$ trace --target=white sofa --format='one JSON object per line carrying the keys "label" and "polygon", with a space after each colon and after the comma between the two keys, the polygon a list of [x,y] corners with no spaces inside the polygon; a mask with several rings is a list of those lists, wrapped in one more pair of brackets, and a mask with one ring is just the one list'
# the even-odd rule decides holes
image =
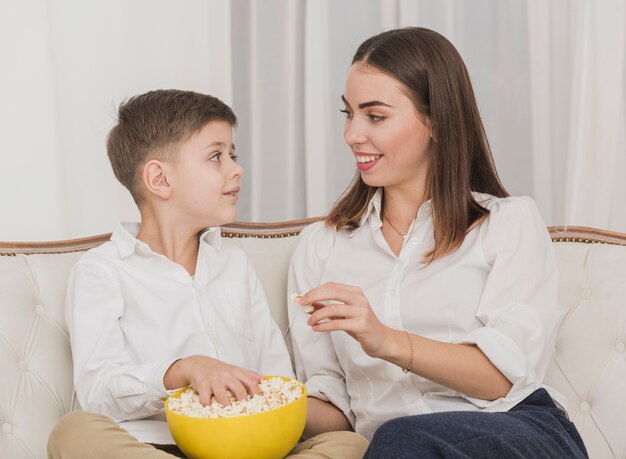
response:
{"label": "white sofa", "polygon": [[[0,459],[44,458],[48,435],[57,420],[65,413],[79,409],[73,390],[71,356],[63,310],[65,287],[69,271],[83,251],[108,239],[108,235],[77,240],[45,243],[0,243],[0,378]],[[561,272],[561,300],[568,312],[560,330],[556,350],[546,381],[569,399],[568,411],[581,433],[592,458],[626,457],[626,235],[582,228],[550,228],[553,238]],[[302,220],[278,224],[235,224],[222,228],[228,243],[239,245],[248,253],[266,291],[275,318],[289,340],[285,307],[287,267],[298,231],[313,220]]]}

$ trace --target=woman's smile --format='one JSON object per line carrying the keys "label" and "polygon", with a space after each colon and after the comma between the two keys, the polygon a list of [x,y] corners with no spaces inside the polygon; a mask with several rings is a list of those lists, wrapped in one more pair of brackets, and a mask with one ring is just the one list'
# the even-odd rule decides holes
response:
{"label": "woman's smile", "polygon": [[361,153],[357,152],[355,155],[357,163],[357,168],[361,171],[366,171],[371,169],[377,165],[379,161],[384,155],[378,154]]}

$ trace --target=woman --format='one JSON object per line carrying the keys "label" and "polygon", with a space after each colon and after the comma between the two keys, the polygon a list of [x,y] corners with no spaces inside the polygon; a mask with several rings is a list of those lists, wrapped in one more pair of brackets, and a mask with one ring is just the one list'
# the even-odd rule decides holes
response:
{"label": "woman", "polygon": [[288,291],[306,293],[289,311],[298,377],[307,383],[310,400],[306,435],[352,428],[372,441],[365,457],[587,457],[586,449],[577,431],[555,400],[564,401],[562,396],[542,383],[563,313],[558,304],[557,268],[549,236],[532,199],[510,197],[498,179],[464,62],[452,44],[439,34],[419,27],[387,31],[365,41],[357,50],[348,75],[343,100],[346,117],[344,139],[354,154],[358,171],[353,183],[324,221],[307,227],[302,233],[292,259]]}

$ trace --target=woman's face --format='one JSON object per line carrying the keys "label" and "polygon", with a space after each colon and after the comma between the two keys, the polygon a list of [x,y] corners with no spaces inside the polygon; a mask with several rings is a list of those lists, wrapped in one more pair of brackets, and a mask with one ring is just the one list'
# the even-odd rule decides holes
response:
{"label": "woman's face", "polygon": [[431,131],[417,111],[412,101],[407,95],[402,84],[395,79],[370,66],[357,63],[351,67],[347,78],[344,96],[346,119],[344,138],[354,154],[357,166],[365,183],[371,186],[384,187],[400,187],[412,190],[423,190],[427,175],[429,160],[429,151],[431,140]]}

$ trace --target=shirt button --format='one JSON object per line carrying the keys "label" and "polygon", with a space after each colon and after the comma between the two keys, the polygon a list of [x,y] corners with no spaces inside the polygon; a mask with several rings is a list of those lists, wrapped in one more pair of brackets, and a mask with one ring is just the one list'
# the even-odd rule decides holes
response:
{"label": "shirt button", "polygon": [[2,426],[2,431],[6,434],[10,434],[12,431],[12,426],[8,423],[4,423]]}
{"label": "shirt button", "polygon": [[41,305],[36,305],[34,309],[35,313],[38,315],[43,315],[45,312],[45,310],[43,306]]}
{"label": "shirt button", "polygon": [[406,382],[402,382],[400,385],[400,386],[403,391],[407,391],[409,388],[409,384]]}
{"label": "shirt button", "polygon": [[621,342],[616,345],[616,352],[619,353],[623,353],[625,350],[626,349],[626,345],[622,342]]}
{"label": "shirt button", "polygon": [[589,412],[590,410],[590,403],[587,401],[583,401],[580,406],[580,410],[585,413]]}
{"label": "shirt button", "polygon": [[25,360],[21,360],[18,364],[18,367],[23,371],[27,371],[28,369],[28,365],[26,361]]}
{"label": "shirt button", "polygon": [[589,298],[591,294],[591,290],[587,288],[581,290],[580,294],[581,298],[586,300],[587,299]]}
{"label": "shirt button", "polygon": [[417,238],[412,238],[411,241],[412,244],[417,245],[419,242]]}

